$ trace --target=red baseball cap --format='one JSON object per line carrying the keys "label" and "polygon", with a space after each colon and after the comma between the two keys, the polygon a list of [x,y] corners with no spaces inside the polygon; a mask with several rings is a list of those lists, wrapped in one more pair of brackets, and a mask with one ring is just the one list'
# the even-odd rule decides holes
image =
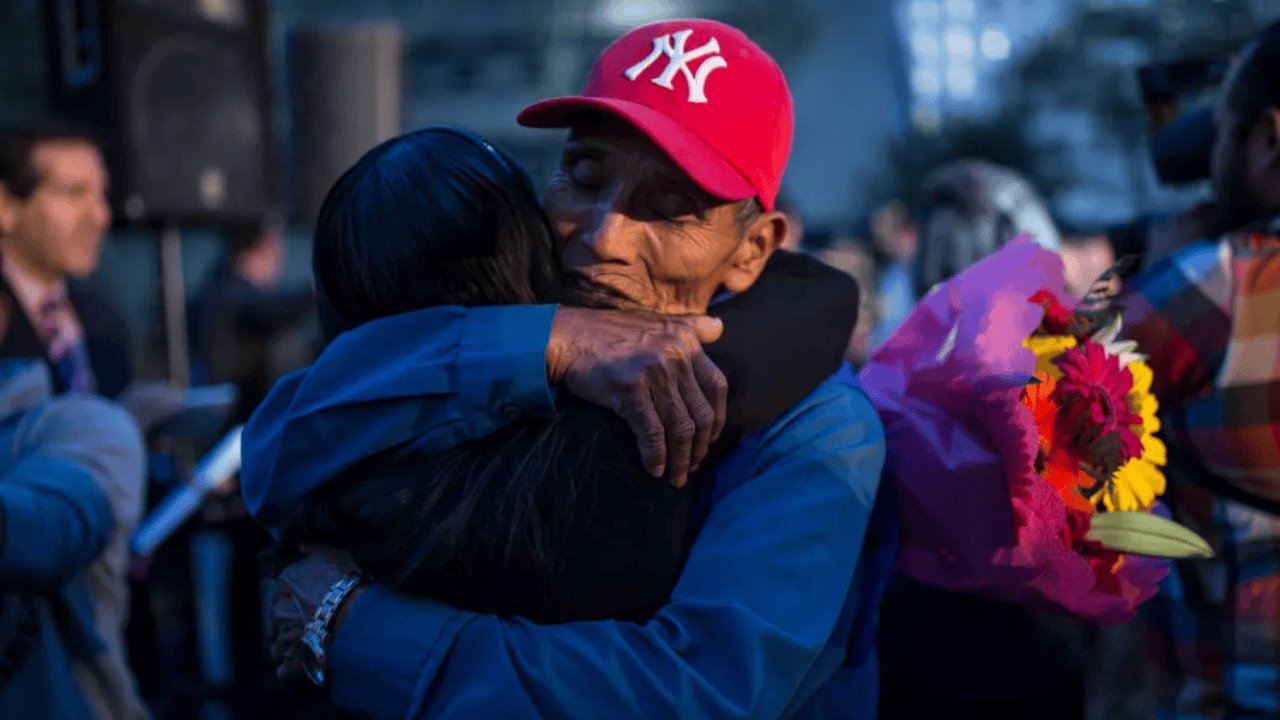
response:
{"label": "red baseball cap", "polygon": [[523,126],[537,128],[561,128],[571,126],[574,117],[584,111],[603,111],[627,121],[657,144],[695,182],[713,196],[731,201],[757,197],[766,210],[772,210],[791,149],[794,123],[792,101],[785,78],[775,61],[739,30],[714,20],[692,19],[659,22],[634,29],[612,44],[597,60],[581,95],[543,100],[524,109],[516,119]]}

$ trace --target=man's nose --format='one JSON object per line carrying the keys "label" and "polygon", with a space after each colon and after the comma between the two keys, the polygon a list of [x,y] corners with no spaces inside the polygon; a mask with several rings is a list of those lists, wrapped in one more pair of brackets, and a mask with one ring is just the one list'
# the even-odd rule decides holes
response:
{"label": "man's nose", "polygon": [[580,235],[580,242],[591,254],[595,262],[610,262],[629,263],[633,258],[638,246],[638,237],[644,230],[641,223],[612,207],[598,213],[592,226]]}
{"label": "man's nose", "polygon": [[89,213],[89,217],[95,228],[105,231],[109,228],[112,221],[112,212],[109,199],[105,193],[99,195],[95,195],[90,204]]}

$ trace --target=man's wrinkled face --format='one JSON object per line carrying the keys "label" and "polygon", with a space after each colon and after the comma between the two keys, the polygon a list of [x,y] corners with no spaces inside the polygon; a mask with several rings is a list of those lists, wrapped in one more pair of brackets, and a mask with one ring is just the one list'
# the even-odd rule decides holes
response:
{"label": "man's wrinkled face", "polygon": [[559,242],[559,257],[576,302],[607,307],[646,309],[664,314],[704,314],[715,292],[722,287],[739,292],[751,285],[763,267],[760,252],[765,260],[776,245],[775,229],[785,233],[785,220],[764,229],[768,238],[762,243],[757,235],[764,223],[775,223],[774,212],[744,224],[740,218],[741,203],[718,200],[697,186],[668,156],[641,133],[618,119],[594,118],[573,128],[563,152],[561,165],[548,187],[544,206]]}
{"label": "man's wrinkled face", "polygon": [[32,160],[39,182],[28,198],[18,198],[0,187],[0,237],[4,238],[4,251],[28,270],[51,280],[67,277],[82,277],[92,274],[97,267],[105,234],[111,224],[111,212],[108,198],[109,184],[108,172],[100,152],[90,143],[79,141],[51,141],[37,144],[32,152]]}

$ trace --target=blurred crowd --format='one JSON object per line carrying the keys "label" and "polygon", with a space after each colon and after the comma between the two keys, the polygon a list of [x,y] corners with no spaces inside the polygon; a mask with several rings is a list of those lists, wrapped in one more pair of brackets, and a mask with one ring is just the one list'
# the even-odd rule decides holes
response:
{"label": "blurred crowd", "polygon": [[[93,136],[51,120],[0,131],[0,487],[0,706],[29,708],[29,717],[73,717],[87,707],[99,718],[190,718],[219,707],[226,717],[273,717],[284,713],[269,656],[260,556],[270,539],[248,519],[232,478],[220,478],[176,531],[142,553],[130,543],[144,518],[193,477],[197,462],[228,430],[243,424],[283,370],[278,357],[283,338],[314,321],[311,290],[281,288],[286,229],[279,218],[224,230],[225,254],[186,308],[193,389],[136,379],[127,325],[91,281],[112,220],[108,170]],[[1280,637],[1270,631],[1280,599],[1272,570],[1280,527],[1272,501],[1234,498],[1197,521],[1245,534],[1254,565],[1228,554],[1212,569],[1174,575],[1176,607],[1153,604],[1161,622],[1172,625],[1181,611],[1206,625],[1198,639],[1227,636],[1203,665],[1144,623],[1105,631],[983,600],[898,584],[885,602],[883,634],[888,636],[882,717],[913,717],[921,708],[951,705],[992,717],[1155,717],[1158,707],[1181,707],[1178,717],[1259,717],[1238,708],[1280,706],[1280,686],[1244,680],[1223,666],[1248,674],[1259,663],[1280,667]],[[927,199],[918,208],[890,199],[853,228],[807,227],[793,200],[778,203],[794,219],[784,248],[812,254],[854,277],[862,289],[861,313],[846,356],[854,368],[863,364],[931,288],[1024,233],[1063,259],[1068,291],[1079,297],[1123,255],[1142,253],[1141,272],[1169,273],[1203,245],[1219,252],[1218,236],[1246,227],[1266,234],[1280,203],[1280,31],[1273,27],[1253,47],[1254,74],[1236,77],[1226,97],[1252,116],[1219,118],[1215,203],[1119,228],[1062,229],[1039,193],[1018,171],[976,158],[949,163],[920,179]],[[1280,311],[1273,288],[1254,318],[1275,334]],[[1169,304],[1171,333],[1200,306]],[[1188,493],[1222,499],[1228,492],[1194,481]],[[1215,299],[1229,321],[1233,298],[1229,282]],[[1275,399],[1258,425],[1280,421]],[[1255,374],[1274,376],[1280,361],[1272,347],[1269,367]],[[1250,629],[1225,621],[1258,612]],[[1259,645],[1262,649],[1246,659],[1225,655]],[[1193,702],[1188,688],[1217,687]],[[1186,343],[1202,342],[1205,333],[1187,331]]]}
{"label": "blurred crowd", "polygon": [[975,158],[956,161],[938,168],[923,179],[927,200],[921,207],[910,208],[901,200],[891,200],[879,206],[861,226],[844,230],[811,229],[807,239],[800,236],[804,227],[790,240],[794,248],[814,252],[825,262],[857,278],[862,291],[861,316],[847,355],[856,368],[894,331],[918,301],[933,286],[988,255],[1011,238],[1024,233],[1044,247],[1061,254],[1068,293],[1081,298],[1093,283],[1117,261],[1117,244],[1105,228],[1091,233],[1069,234],[1060,229],[1039,192],[1016,170]]}

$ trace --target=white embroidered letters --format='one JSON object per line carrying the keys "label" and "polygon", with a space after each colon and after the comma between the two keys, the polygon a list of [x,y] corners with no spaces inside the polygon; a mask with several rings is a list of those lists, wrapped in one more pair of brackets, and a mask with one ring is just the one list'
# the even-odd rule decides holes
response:
{"label": "white embroidered letters", "polygon": [[[688,86],[688,103],[707,103],[708,99],[705,93],[705,86],[708,76],[714,71],[728,66],[727,61],[719,54],[720,48],[717,40],[713,38],[700,47],[686,52],[686,44],[693,31],[684,30],[654,38],[651,52],[644,58],[625,72],[625,77],[634,82],[664,54],[669,60],[663,72],[652,80],[654,84],[669,90],[674,90],[673,81],[677,72],[682,73]],[[705,57],[695,72],[689,64]]]}

